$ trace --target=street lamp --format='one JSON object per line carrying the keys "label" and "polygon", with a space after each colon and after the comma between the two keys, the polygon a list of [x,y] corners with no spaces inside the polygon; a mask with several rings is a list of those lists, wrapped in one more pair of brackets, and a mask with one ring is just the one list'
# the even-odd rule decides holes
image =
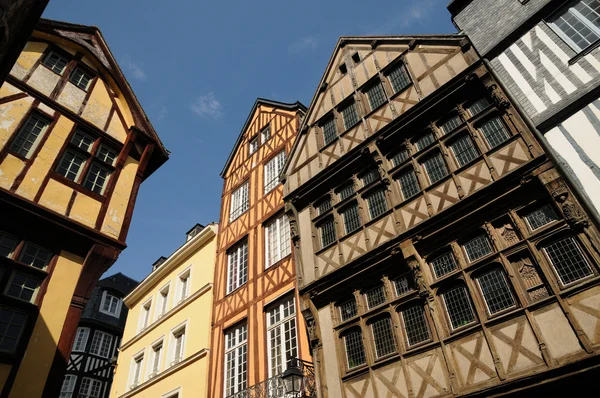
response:
{"label": "street lamp", "polygon": [[303,397],[303,387],[302,383],[304,375],[298,365],[297,358],[292,358],[289,362],[288,367],[281,377],[283,380],[287,395],[288,394],[292,397]]}

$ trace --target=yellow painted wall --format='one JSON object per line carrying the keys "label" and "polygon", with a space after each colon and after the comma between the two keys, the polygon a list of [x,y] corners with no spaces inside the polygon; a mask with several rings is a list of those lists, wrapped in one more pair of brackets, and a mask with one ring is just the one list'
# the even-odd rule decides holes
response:
{"label": "yellow painted wall", "polygon": [[11,136],[14,133],[23,117],[28,111],[34,99],[31,97],[27,97],[22,99],[10,102],[0,105],[0,150],[4,147]]}
{"label": "yellow painted wall", "polygon": [[128,204],[138,167],[139,162],[131,157],[128,157],[120,174],[116,185],[104,220],[100,231],[115,238],[119,236],[127,209]]}
{"label": "yellow painted wall", "polygon": [[36,61],[40,58],[42,54],[47,47],[47,44],[42,42],[28,42],[25,47],[11,71],[11,74],[21,79],[29,72],[34,65]]}
{"label": "yellow painted wall", "polygon": [[[179,259],[171,265],[167,262],[161,266],[169,267],[169,272],[155,281],[146,279],[136,290],[141,288],[144,293],[132,304],[126,299],[129,309],[115,376],[110,397],[119,397],[128,391],[129,373],[133,357],[144,351],[144,359],[142,384],[148,379],[152,351],[151,346],[163,337],[163,356],[161,362],[161,372],[169,367],[168,356],[170,350],[172,329],[187,321],[184,354],[184,360],[209,347],[213,297],[212,288],[191,301],[189,299],[177,305],[177,276],[191,267],[190,282],[188,298],[213,281],[216,247],[216,234],[210,240],[193,253]],[[159,397],[177,387],[181,386],[195,397],[207,397],[208,360],[209,356],[205,355],[197,361],[138,393],[137,397]],[[167,283],[170,283],[167,315],[157,319],[156,311],[160,292]],[[141,337],[137,338],[140,315],[143,305],[152,298],[150,321]]]}
{"label": "yellow painted wall", "polygon": [[18,175],[20,174],[26,164],[21,160],[10,154],[9,153],[0,166],[0,187],[7,189],[9,189]]}
{"label": "yellow painted wall", "polygon": [[82,269],[84,259],[65,251],[61,251],[48,286],[32,335],[26,350],[9,398],[36,397],[41,397],[46,382],[46,378],[53,360],[75,287]]}
{"label": "yellow painted wall", "polygon": [[98,201],[82,193],[78,192],[72,207],[69,217],[74,220],[82,223],[90,227],[95,227],[96,220],[101,208],[101,203]]}
{"label": "yellow painted wall", "polygon": [[112,102],[105,85],[103,82],[98,82],[94,87],[82,114],[82,117],[98,127],[99,128],[103,129],[108,117],[110,111],[112,107]]}

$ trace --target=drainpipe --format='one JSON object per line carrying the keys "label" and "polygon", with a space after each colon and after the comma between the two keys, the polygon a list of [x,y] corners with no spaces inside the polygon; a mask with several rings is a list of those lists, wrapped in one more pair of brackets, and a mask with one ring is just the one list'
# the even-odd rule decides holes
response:
{"label": "drainpipe", "polygon": [[600,229],[600,218],[595,208],[588,199],[587,195],[576,182],[572,176],[564,167],[546,139],[536,126],[531,118],[513,95],[511,91],[506,88],[502,80],[498,75],[488,59],[483,58],[484,63],[496,82],[502,89],[516,109],[518,110],[529,129],[531,130],[550,159],[561,173],[563,177],[580,202],[588,213],[596,227]]}

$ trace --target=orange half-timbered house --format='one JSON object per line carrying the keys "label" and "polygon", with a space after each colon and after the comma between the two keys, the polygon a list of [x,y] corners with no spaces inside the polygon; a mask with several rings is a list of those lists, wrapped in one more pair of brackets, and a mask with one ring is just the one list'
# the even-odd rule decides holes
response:
{"label": "orange half-timbered house", "polygon": [[[126,245],[126,238],[140,184],[168,159],[168,152],[161,142],[97,28],[41,19],[0,90],[0,397],[27,397],[58,396],[78,321],[98,279],[114,262]],[[93,377],[82,385],[81,396],[89,396],[96,385]],[[109,309],[120,304],[116,298],[103,303]]]}
{"label": "orange half-timbered house", "polygon": [[295,140],[305,108],[301,103],[287,104],[258,98],[221,173],[224,180],[221,209],[214,287],[214,302],[209,385],[209,397],[247,396],[252,389],[275,393],[283,387],[279,376],[285,371],[289,359],[310,357],[303,322],[299,312],[294,261],[291,255],[293,249],[287,217],[284,213],[282,191],[279,174]]}

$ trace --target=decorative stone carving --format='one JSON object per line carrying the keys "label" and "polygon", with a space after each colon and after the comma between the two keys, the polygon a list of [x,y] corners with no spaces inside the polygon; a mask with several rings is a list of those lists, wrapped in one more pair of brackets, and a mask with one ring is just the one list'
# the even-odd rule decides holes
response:
{"label": "decorative stone carving", "polygon": [[502,238],[506,246],[509,246],[518,242],[519,238],[515,229],[513,225],[509,223],[505,223],[505,224],[499,227],[498,230],[499,234]]}
{"label": "decorative stone carving", "polygon": [[306,322],[309,341],[313,348],[318,345],[320,340],[315,319],[312,313],[309,309],[302,310],[302,314]]}
{"label": "decorative stone carving", "polygon": [[415,286],[418,291],[420,296],[424,298],[428,298],[431,297],[431,293],[421,273],[419,261],[413,256],[409,256],[406,260],[409,266],[413,273],[414,277]]}
{"label": "decorative stone carving", "polygon": [[581,230],[589,225],[589,220],[582,210],[579,207],[576,203],[569,199],[569,192],[565,186],[560,186],[553,191],[552,195],[554,199],[560,206],[567,223],[575,230]]}
{"label": "decorative stone carving", "polygon": [[493,84],[488,88],[490,91],[490,95],[493,102],[500,108],[507,109],[510,107],[510,103],[506,97],[502,92],[498,86],[497,84]]}

